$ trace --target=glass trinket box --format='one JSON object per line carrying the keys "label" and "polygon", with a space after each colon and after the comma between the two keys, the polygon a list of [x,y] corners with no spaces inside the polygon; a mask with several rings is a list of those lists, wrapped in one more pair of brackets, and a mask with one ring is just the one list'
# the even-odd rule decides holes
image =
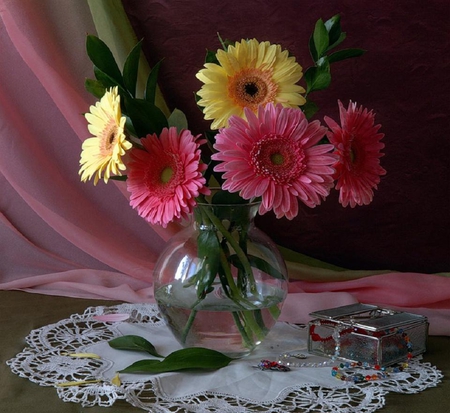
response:
{"label": "glass trinket box", "polygon": [[313,354],[350,361],[366,363],[383,367],[407,360],[407,359],[425,352],[428,333],[428,321],[426,317],[419,315],[382,308],[372,305],[358,303],[345,306],[317,311],[309,314],[315,318],[308,324],[308,351]]}

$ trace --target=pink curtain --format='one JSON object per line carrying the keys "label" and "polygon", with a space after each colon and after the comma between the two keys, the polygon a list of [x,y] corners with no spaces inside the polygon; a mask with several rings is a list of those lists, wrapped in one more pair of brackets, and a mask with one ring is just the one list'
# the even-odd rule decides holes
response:
{"label": "pink curtain", "polygon": [[[82,184],[78,176],[81,142],[89,136],[83,114],[95,100],[84,91],[84,79],[92,76],[92,67],[85,54],[85,33],[95,33],[88,5],[80,0],[20,0],[0,0],[0,255],[0,289],[76,297],[114,299],[132,302],[152,301],[152,267],[169,234],[161,229],[149,226],[129,207],[123,183],[98,184],[96,188],[90,183]],[[304,281],[294,281],[283,314],[283,320],[305,322],[310,311],[359,301],[379,304],[427,315],[431,323],[431,334],[450,334],[450,279],[442,275],[379,272],[367,273],[315,270],[290,265],[290,276]],[[314,282],[313,274],[318,273],[322,282]]]}
{"label": "pink curtain", "polygon": [[165,241],[129,208],[122,185],[99,183],[98,187],[80,182],[78,175],[81,141],[89,136],[83,114],[95,100],[84,91],[84,79],[92,75],[92,66],[85,54],[85,34],[95,32],[87,3],[78,1],[11,1],[0,1],[1,23],[0,108],[0,162],[1,176],[0,219],[1,237],[0,288],[5,289],[19,289],[41,293],[88,297],[93,296],[133,301],[142,300],[151,295],[151,271],[156,258]]}

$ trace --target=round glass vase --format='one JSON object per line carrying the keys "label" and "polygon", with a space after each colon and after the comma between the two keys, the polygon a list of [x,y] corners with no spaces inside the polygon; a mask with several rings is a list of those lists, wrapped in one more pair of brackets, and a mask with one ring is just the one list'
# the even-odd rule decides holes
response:
{"label": "round glass vase", "polygon": [[241,357],[248,354],[263,341],[276,322],[287,294],[288,280],[286,265],[274,242],[253,224],[260,203],[224,205],[206,204],[197,204],[192,224],[181,231],[171,239],[157,261],[154,271],[154,295],[160,311],[167,325],[179,342],[185,347],[204,347],[219,351],[231,357]]}

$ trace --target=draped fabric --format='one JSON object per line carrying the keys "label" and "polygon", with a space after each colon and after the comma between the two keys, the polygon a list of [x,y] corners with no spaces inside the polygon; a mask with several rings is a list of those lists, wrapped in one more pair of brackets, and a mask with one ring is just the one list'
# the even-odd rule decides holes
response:
{"label": "draped fabric", "polygon": [[[118,60],[122,61],[135,42],[136,36],[120,1],[40,0],[0,0],[0,60],[0,289],[76,297],[113,299],[130,302],[153,301],[152,269],[166,241],[177,230],[150,226],[129,206],[124,182],[94,184],[80,182],[78,173],[81,142],[89,136],[83,114],[96,100],[84,90],[84,79],[92,76],[92,66],[85,53],[85,33],[99,34],[112,48]],[[431,333],[450,335],[450,278],[445,274],[424,274],[415,272],[346,270],[288,251],[286,255],[291,279],[290,293],[281,318],[289,321],[306,322],[310,311],[362,301],[423,314],[429,316]],[[158,103],[166,112],[168,107],[160,95]],[[148,70],[148,65],[143,61],[143,71]],[[171,2],[160,2],[161,8]],[[187,23],[186,30],[193,29]]]}
{"label": "draped fabric", "polygon": [[[92,67],[85,53],[85,35],[95,30],[87,3],[78,1],[12,1],[1,1],[2,28],[0,77],[1,121],[0,157],[1,173],[1,288],[6,289],[21,289],[44,293],[83,296],[109,296],[125,300],[135,297],[135,291],[145,291],[151,287],[151,269],[164,243],[162,236],[145,224],[128,205],[123,184],[94,186],[80,182],[78,174],[81,143],[88,135],[83,114],[95,100],[84,91],[84,79],[92,76]],[[98,293],[99,289],[108,289],[111,293]]]}

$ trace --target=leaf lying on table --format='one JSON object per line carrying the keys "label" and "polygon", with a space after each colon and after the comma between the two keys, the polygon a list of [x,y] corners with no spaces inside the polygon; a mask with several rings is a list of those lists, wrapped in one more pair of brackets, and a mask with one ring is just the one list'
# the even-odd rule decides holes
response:
{"label": "leaf lying on table", "polygon": [[148,353],[156,357],[164,357],[159,354],[153,344],[152,344],[144,338],[139,336],[133,335],[125,335],[111,340],[108,342],[111,347],[115,349],[122,350],[143,351]]}
{"label": "leaf lying on table", "polygon": [[162,361],[156,360],[144,360],[138,361],[120,371],[122,373],[159,373],[177,371],[189,369],[219,369],[228,365],[233,359],[217,351],[205,348],[197,347],[193,348],[187,348],[175,351],[170,354]]}

